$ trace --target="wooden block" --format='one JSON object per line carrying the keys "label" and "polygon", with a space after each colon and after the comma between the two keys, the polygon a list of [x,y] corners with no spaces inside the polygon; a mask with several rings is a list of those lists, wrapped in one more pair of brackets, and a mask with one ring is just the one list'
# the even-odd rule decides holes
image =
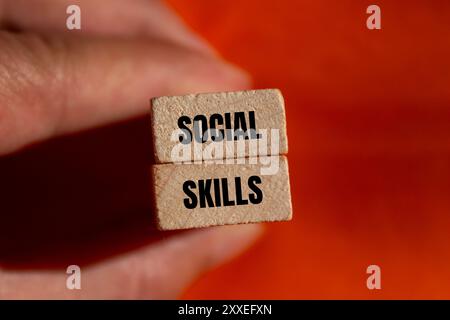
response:
{"label": "wooden block", "polygon": [[152,166],[154,182],[156,207],[156,213],[159,228],[163,230],[170,230],[203,227],[219,225],[258,222],[291,220],[292,215],[291,198],[290,191],[287,158],[285,156],[262,157],[263,161],[278,160],[279,165],[276,173],[271,175],[261,175],[261,167],[268,167],[267,162],[263,165],[259,161],[256,165],[247,163],[253,158],[247,158],[246,164],[160,164]]}
{"label": "wooden block", "polygon": [[[211,135],[203,140],[202,134],[209,129],[216,129],[217,135],[221,129],[226,130],[222,132],[224,139],[220,141],[236,144],[239,139],[246,145],[245,157],[250,156],[286,154],[288,150],[287,145],[286,126],[284,102],[281,92],[276,89],[267,89],[265,90],[256,90],[233,92],[207,93],[155,98],[151,99],[151,120],[155,157],[156,163],[162,163],[179,162],[171,156],[174,145],[180,145],[180,139],[184,139],[185,145],[193,144],[197,141],[200,145],[205,146],[212,142]],[[248,147],[251,142],[262,142],[264,129],[268,133],[267,152],[263,153],[259,149],[252,153]],[[272,134],[278,132],[279,141],[278,148],[274,148]],[[173,131],[179,129],[185,130],[186,136],[178,134],[173,140]],[[238,153],[238,147],[233,147],[234,151],[227,158],[242,157]],[[215,159],[222,158],[204,154],[202,159]],[[193,152],[189,156],[189,160],[194,160]],[[254,134],[249,133],[249,129],[255,129]]]}

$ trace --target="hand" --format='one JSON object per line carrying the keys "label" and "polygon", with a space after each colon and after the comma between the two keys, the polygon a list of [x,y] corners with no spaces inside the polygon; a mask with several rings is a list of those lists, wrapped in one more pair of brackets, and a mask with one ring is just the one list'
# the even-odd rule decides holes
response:
{"label": "hand", "polygon": [[[0,0],[0,204],[0,299],[29,298],[174,298],[200,274],[238,254],[252,243],[261,231],[258,225],[219,227],[183,232],[158,232],[150,226],[151,210],[149,167],[152,153],[148,117],[149,99],[154,96],[213,91],[246,89],[249,82],[245,74],[220,59],[212,49],[184,26],[171,11],[158,1],[144,0],[91,0],[69,1],[43,0]],[[82,31],[67,31],[65,22],[68,4],[78,4],[81,8]],[[67,290],[65,268],[71,263],[81,266],[81,290]]]}

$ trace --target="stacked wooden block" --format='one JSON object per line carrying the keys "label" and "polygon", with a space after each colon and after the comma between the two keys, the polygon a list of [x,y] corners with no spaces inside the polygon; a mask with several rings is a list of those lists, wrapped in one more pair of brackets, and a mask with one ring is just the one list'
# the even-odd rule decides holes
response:
{"label": "stacked wooden block", "polygon": [[159,228],[163,230],[183,229],[219,225],[258,222],[291,220],[292,212],[287,158],[284,156],[287,152],[286,119],[283,98],[280,91],[275,89],[233,92],[211,93],[155,98],[151,100],[151,122],[156,164],[152,168],[154,184],[156,214]]}

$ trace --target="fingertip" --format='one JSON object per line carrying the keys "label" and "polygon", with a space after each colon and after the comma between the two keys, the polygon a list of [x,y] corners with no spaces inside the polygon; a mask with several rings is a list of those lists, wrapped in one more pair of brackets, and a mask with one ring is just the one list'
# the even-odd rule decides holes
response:
{"label": "fingertip", "polygon": [[209,55],[201,55],[192,52],[185,56],[184,66],[183,70],[178,69],[176,75],[179,80],[175,85],[174,91],[178,94],[186,94],[208,92],[235,91],[250,89],[252,83],[251,76],[244,70],[222,59]]}
{"label": "fingertip", "polygon": [[209,241],[210,241],[210,255],[207,262],[208,266],[206,267],[210,268],[228,261],[241,254],[248,249],[261,237],[264,232],[264,227],[260,224],[242,224],[240,225],[226,226],[212,227],[209,232],[211,233]]}
{"label": "fingertip", "polygon": [[228,81],[229,87],[234,87],[233,90],[237,89],[238,90],[244,90],[249,89],[252,85],[252,79],[250,73],[239,67],[228,62],[223,62],[224,68],[223,75],[224,81]]}

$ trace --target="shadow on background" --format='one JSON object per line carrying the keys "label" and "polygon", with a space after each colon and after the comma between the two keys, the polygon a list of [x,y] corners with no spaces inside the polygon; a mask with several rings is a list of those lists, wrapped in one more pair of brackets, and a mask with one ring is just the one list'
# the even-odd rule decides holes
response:
{"label": "shadow on background", "polygon": [[152,210],[152,196],[150,167],[153,155],[149,119],[145,117],[69,136],[63,137],[37,145],[16,154],[0,158],[0,185],[1,205],[0,244],[0,266],[10,268],[45,268],[88,263],[156,241],[163,235],[156,230]]}

